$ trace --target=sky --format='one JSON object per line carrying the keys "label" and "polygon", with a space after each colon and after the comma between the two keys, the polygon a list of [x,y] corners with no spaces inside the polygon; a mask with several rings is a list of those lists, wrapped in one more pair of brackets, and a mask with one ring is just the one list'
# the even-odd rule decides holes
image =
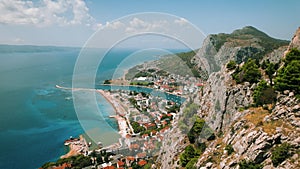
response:
{"label": "sky", "polygon": [[[250,25],[255,27],[271,36],[276,38],[290,40],[296,30],[300,25],[300,12],[299,8],[300,4],[300,0],[253,0],[249,1],[223,0],[190,0],[188,1],[178,0],[76,0],[0,0],[0,44],[14,44],[64,46],[71,46],[82,47],[91,37],[97,30],[110,29],[115,31],[105,31],[105,39],[114,36],[116,30],[121,28],[124,34],[130,30],[141,31],[162,31],[157,28],[162,27],[175,30],[186,22],[196,27],[205,36],[209,34],[224,33],[230,33],[235,30]],[[145,16],[142,20],[138,15],[127,19],[128,24],[123,20],[118,19],[137,13],[142,13],[144,12],[157,12],[171,14],[174,20],[173,21],[178,25],[170,24],[171,20],[167,21],[159,18],[155,22],[152,17],[149,22]],[[139,40],[137,45],[142,45],[143,42],[153,44],[159,43],[152,36],[152,40]],[[129,46],[135,43],[126,43]]]}

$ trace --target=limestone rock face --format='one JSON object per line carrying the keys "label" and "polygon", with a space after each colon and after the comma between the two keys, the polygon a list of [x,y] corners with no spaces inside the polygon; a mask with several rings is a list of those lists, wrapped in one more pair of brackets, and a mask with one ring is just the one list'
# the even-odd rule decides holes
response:
{"label": "limestone rock face", "polygon": [[181,132],[178,127],[177,124],[174,124],[174,126],[172,130],[166,135],[162,145],[161,148],[160,154],[158,156],[157,162],[159,166],[156,167],[161,168],[173,168],[180,167],[179,162],[179,152],[182,152],[187,145],[188,145],[186,141],[185,143],[185,137]]}
{"label": "limestone rock face", "polygon": [[[262,61],[268,59],[274,63],[279,62],[288,48],[295,47],[300,48],[300,27],[297,31],[289,47],[287,41],[278,41],[257,30],[252,27],[246,27],[228,34],[209,35],[205,40],[202,46],[198,51],[192,61],[202,68],[204,67],[208,72],[209,76],[203,88],[202,92],[198,93],[194,96],[194,102],[200,106],[197,114],[200,118],[204,118],[209,127],[214,131],[217,136],[215,140],[209,141],[205,141],[206,149],[199,158],[196,167],[205,169],[209,168],[234,169],[239,169],[239,162],[244,159],[259,164],[263,164],[264,169],[283,168],[300,168],[300,162],[299,153],[300,143],[300,101],[295,97],[293,92],[285,91],[284,94],[278,94],[277,103],[264,109],[251,107],[253,100],[252,95],[257,84],[251,84],[246,82],[242,84],[236,84],[231,75],[233,72],[226,69],[226,65],[230,60],[234,60],[239,64],[250,58],[258,58]],[[166,136],[160,153],[157,159],[160,168],[181,168],[179,162],[179,156],[187,144],[186,134],[180,132],[176,124],[171,133]],[[271,158],[273,149],[283,143],[287,143],[292,146],[291,156],[278,166],[274,168]],[[229,145],[235,150],[230,154],[225,148]],[[265,45],[269,42],[273,45]]]}
{"label": "limestone rock face", "polygon": [[300,26],[295,33],[293,38],[292,39],[292,40],[289,46],[289,49],[296,48],[300,50]]}
{"label": "limestone rock face", "polygon": [[[300,130],[297,122],[300,120],[299,115],[300,101],[296,99],[293,95],[288,92],[285,94],[279,95],[278,102],[270,113],[262,108],[254,108],[240,112],[242,115],[232,123],[232,125],[225,130],[223,137],[219,137],[223,141],[217,140],[209,144],[209,147],[198,160],[197,167],[205,167],[208,162],[207,159],[217,156],[218,162],[212,164],[212,168],[220,168],[224,169],[239,168],[238,163],[243,159],[250,161],[252,161],[257,164],[262,164],[264,169],[272,169],[276,168],[280,169],[299,168],[300,162],[299,154],[295,152],[299,151],[300,145]],[[272,162],[271,158],[273,149],[282,144],[283,143],[287,143],[292,147],[289,153],[292,155],[275,168]],[[225,145],[232,145],[234,152],[229,155],[225,149]],[[262,117],[268,117],[266,118],[257,118],[257,116]]]}
{"label": "limestone rock face", "polygon": [[225,129],[230,126],[233,121],[240,117],[241,114],[237,111],[239,108],[243,108],[249,106],[252,101],[251,92],[252,94],[252,89],[249,83],[246,83],[242,85],[232,85],[232,78],[229,72],[227,72],[225,67],[223,67],[222,71],[212,73],[205,86],[203,90],[204,95],[199,99],[201,100],[199,105],[201,105],[199,112],[199,116],[205,118],[207,123],[211,128],[217,132],[221,131]]}

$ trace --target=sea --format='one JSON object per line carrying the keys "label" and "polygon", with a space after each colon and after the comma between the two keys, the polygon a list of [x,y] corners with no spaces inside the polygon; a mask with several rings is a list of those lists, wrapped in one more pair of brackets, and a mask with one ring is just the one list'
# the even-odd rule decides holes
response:
{"label": "sea", "polygon": [[[63,145],[64,141],[71,137],[77,137],[88,130],[92,131],[97,128],[97,139],[101,141],[102,139],[112,143],[117,141],[118,129],[116,121],[108,116],[115,113],[112,107],[101,95],[97,95],[97,110],[92,106],[89,108],[89,91],[78,91],[77,95],[81,97],[81,101],[75,106],[84,108],[85,113],[79,120],[74,107],[73,96],[71,90],[62,90],[55,87],[57,85],[68,87],[72,87],[72,81],[73,73],[81,48],[44,46],[24,46],[0,45],[0,169],[32,169],[41,167],[45,162],[52,161],[56,161],[59,157],[67,152],[68,148]],[[99,86],[105,79],[109,79],[113,77],[121,77],[125,71],[131,67],[145,62],[159,59],[165,54],[174,53],[185,51],[184,49],[168,50],[146,50],[118,48],[116,49],[111,49],[105,56],[97,69],[97,74],[95,78],[95,84]],[[111,139],[107,139],[107,135],[114,135]],[[82,78],[82,84],[84,84],[84,78]]]}

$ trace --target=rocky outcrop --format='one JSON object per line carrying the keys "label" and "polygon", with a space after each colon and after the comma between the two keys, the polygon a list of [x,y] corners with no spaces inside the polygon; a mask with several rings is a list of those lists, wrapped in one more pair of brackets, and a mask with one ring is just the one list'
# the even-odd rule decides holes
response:
{"label": "rocky outcrop", "polygon": [[288,46],[281,46],[283,47],[278,47],[280,48],[276,49],[272,52],[268,54],[266,54],[268,55],[261,60],[264,61],[262,60],[267,60],[267,58],[270,62],[274,63],[276,63],[280,62],[281,59],[284,54],[286,50],[287,52]]}
{"label": "rocky outcrop", "polygon": [[295,33],[294,36],[295,37],[293,37],[288,49],[296,48],[300,50],[300,26]]}
{"label": "rocky outcrop", "polygon": [[233,81],[230,72],[226,71],[224,67],[223,67],[222,71],[216,72],[211,74],[203,90],[204,95],[201,97],[199,105],[201,105],[198,115],[203,118],[205,118],[208,124],[214,131],[218,132],[223,131],[230,126],[232,122],[241,116],[238,110],[248,106],[253,102],[251,97],[254,86],[250,86],[250,84],[246,83],[242,85],[233,85]]}
{"label": "rocky outcrop", "polygon": [[179,161],[179,157],[180,153],[178,152],[182,152],[188,144],[188,142],[187,142],[184,134],[182,134],[177,125],[176,123],[175,125],[172,129],[165,137],[166,138],[163,142],[160,153],[158,156],[156,167],[159,168],[163,168],[163,169],[180,167]]}
{"label": "rocky outcrop", "polygon": [[[198,51],[193,60],[194,63],[198,64],[198,67],[205,68],[209,73],[216,72],[220,71],[222,66],[226,64],[230,60],[234,60],[239,64],[245,61],[249,58],[257,58],[262,59],[265,55],[269,55],[272,60],[277,60],[277,58],[281,57],[283,52],[285,51],[288,45],[289,41],[278,40],[270,37],[264,33],[251,26],[248,26],[241,29],[237,30],[230,34],[226,34],[222,33],[217,35],[209,35],[204,41],[201,48]],[[277,49],[277,51],[273,51]]]}
{"label": "rocky outcrop", "polygon": [[[255,108],[239,112],[243,115],[239,118],[224,132],[224,136],[215,141],[211,142],[209,147],[199,159],[197,166],[206,169],[208,162],[212,168],[219,168],[223,169],[238,168],[238,163],[243,159],[259,164],[263,164],[264,169],[283,168],[289,169],[292,168],[299,168],[300,166],[299,150],[300,146],[300,134],[299,123],[300,101],[295,98],[292,93],[286,91],[286,95],[279,95],[279,100],[275,107],[273,108],[271,114],[269,110],[264,110],[261,108]],[[289,157],[276,168],[272,163],[271,157],[273,148],[283,143],[288,143],[292,148],[289,153],[291,153]],[[234,151],[232,154],[228,154],[224,147],[231,144]],[[211,158],[216,156],[219,161],[215,161],[212,165],[206,160]]]}

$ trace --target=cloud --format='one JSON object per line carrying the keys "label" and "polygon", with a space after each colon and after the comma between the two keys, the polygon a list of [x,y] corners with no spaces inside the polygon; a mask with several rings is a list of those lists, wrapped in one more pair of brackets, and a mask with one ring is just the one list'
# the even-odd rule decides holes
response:
{"label": "cloud", "polygon": [[119,21],[114,21],[116,22],[107,22],[105,26],[107,28],[115,29],[119,29],[123,27],[125,25],[123,23]]}
{"label": "cloud", "polygon": [[11,0],[0,0],[0,23],[5,24],[25,25],[28,24],[39,26],[59,25],[62,26],[69,25],[84,24],[90,26],[94,21],[94,17],[90,16],[88,8],[83,0],[55,0],[57,1],[49,0],[44,0],[39,2],[33,1]]}
{"label": "cloud", "polygon": [[164,32],[168,29],[168,21],[163,20],[159,20],[150,22],[151,21],[145,21],[141,19],[137,18],[133,18],[129,23],[125,31],[127,33],[144,32],[148,32],[159,31],[157,30]]}
{"label": "cloud", "polygon": [[174,23],[179,24],[181,26],[188,24],[188,22],[185,18],[182,18],[174,20]]}
{"label": "cloud", "polygon": [[97,23],[93,25],[93,29],[96,30],[100,29],[113,30],[121,30],[121,28],[124,29],[125,24],[120,21],[116,21],[112,22],[105,22],[107,23],[103,25],[102,23]]}

